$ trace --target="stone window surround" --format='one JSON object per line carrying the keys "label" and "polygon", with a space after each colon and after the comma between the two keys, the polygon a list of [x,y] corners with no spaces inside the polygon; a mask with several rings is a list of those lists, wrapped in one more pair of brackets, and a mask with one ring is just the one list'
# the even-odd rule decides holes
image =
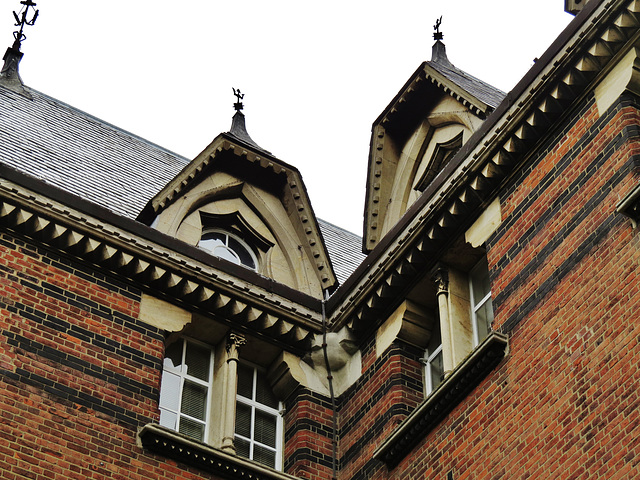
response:
{"label": "stone window surround", "polygon": [[[213,372],[213,381],[208,388],[212,391],[219,391],[219,395],[209,395],[207,427],[208,431],[205,435],[205,441],[201,442],[177,431],[154,423],[144,427],[138,434],[142,440],[142,431],[148,428],[154,431],[153,435],[167,436],[161,432],[169,431],[175,437],[179,437],[212,450],[212,452],[220,452],[267,469],[270,467],[237,455],[234,443],[235,433],[238,363],[242,361],[239,354],[241,347],[246,344],[245,336],[231,331],[218,346],[211,346],[212,356],[219,363],[210,365]],[[276,443],[276,467],[275,472],[282,468],[282,458],[284,443],[282,438]],[[278,429],[279,434],[283,436],[283,418],[280,414]],[[251,363],[245,363],[251,368],[260,368]],[[154,441],[150,448],[154,446],[158,448],[160,444]],[[179,336],[181,340],[185,338],[192,342],[191,338]],[[203,342],[195,341],[199,346]],[[171,445],[176,445],[174,438]],[[162,444],[166,447],[166,442]]]}

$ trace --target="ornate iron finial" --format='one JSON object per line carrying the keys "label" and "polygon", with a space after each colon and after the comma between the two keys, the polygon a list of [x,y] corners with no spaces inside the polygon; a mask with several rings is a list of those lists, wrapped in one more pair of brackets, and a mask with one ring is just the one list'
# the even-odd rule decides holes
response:
{"label": "ornate iron finial", "polygon": [[244,98],[244,94],[241,93],[240,89],[236,89],[232,87],[233,89],[234,94],[237,98],[237,102],[233,104],[236,111],[239,111],[243,109],[243,103],[240,101]]}
{"label": "ornate iron finial", "polygon": [[[15,20],[15,26],[20,26],[19,30],[14,32],[14,40],[13,48],[20,50],[21,42],[26,39],[26,35],[23,33],[25,25],[32,26],[34,25],[40,11],[35,9],[36,3],[31,0],[23,0],[20,2],[23,6],[19,13],[13,12]],[[32,20],[27,19],[30,7],[35,10],[31,19]]]}
{"label": "ornate iron finial", "polygon": [[442,40],[443,38],[443,34],[440,30],[440,26],[442,22],[442,15],[440,18],[436,20],[436,24],[434,25],[434,29],[435,31],[433,35],[434,40]]}

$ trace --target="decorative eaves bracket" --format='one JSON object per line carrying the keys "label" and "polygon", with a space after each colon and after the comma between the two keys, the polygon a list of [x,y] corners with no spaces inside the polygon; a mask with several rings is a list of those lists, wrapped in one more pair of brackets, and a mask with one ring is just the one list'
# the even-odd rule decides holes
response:
{"label": "decorative eaves bracket", "polygon": [[493,331],[443,382],[415,411],[400,424],[393,434],[382,443],[374,452],[373,457],[385,463],[389,468],[393,468],[472,391],[500,362],[508,354],[508,338],[503,334]]}
{"label": "decorative eaves bracket", "polygon": [[179,433],[156,424],[146,424],[138,433],[139,441],[144,448],[202,470],[232,480],[238,479],[247,480],[299,480],[298,478],[275,470],[244,458],[232,455],[202,443],[193,440]]}
{"label": "decorative eaves bracket", "polygon": [[[191,309],[210,314],[232,326],[257,334],[298,354],[306,352],[319,328],[319,312],[270,291],[268,285],[262,288],[253,285],[253,294],[247,294],[249,289],[245,282],[203,262],[178,254],[162,245],[58,203],[45,198],[6,180],[0,180],[0,227],[34,238],[61,252],[75,256],[122,277],[144,289],[150,289]],[[211,262],[220,261],[212,257]]]}

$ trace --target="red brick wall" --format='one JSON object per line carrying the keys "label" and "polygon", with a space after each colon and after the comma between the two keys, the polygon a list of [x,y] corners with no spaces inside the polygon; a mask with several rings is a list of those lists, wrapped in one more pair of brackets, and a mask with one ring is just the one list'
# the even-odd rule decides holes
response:
{"label": "red brick wall", "polygon": [[[640,232],[632,229],[630,221],[614,211],[617,204],[640,180],[636,167],[640,150],[640,99],[625,97],[601,117],[592,101],[586,103],[554,138],[550,139],[501,193],[503,223],[487,244],[496,319],[494,328],[510,335],[510,355],[391,471],[370,458],[371,452],[388,436],[388,427],[359,448],[364,456],[344,465],[341,479],[526,479],[625,479],[640,478],[640,368],[640,299],[638,295],[640,255]],[[370,407],[370,417],[379,416],[394,403],[383,399]],[[363,421],[350,436],[365,438],[371,422]],[[362,404],[368,396],[365,386],[350,402]],[[376,367],[392,370],[391,362]],[[383,377],[389,374],[379,370],[374,376]],[[349,411],[346,404],[341,415]]]}
{"label": "red brick wall", "polygon": [[330,399],[301,387],[286,401],[285,428],[284,470],[288,473],[303,479],[315,480],[332,478],[333,469],[333,411]]}
{"label": "red brick wall", "polygon": [[137,290],[104,275],[5,234],[0,239],[0,438],[0,477],[4,480],[25,479],[127,479],[212,478],[146,453],[136,446],[137,428],[158,418],[157,401],[164,344],[162,332],[137,320],[140,294]]}
{"label": "red brick wall", "polygon": [[405,343],[397,342],[387,349],[379,358],[375,359],[375,344],[372,340],[363,352],[363,374],[356,384],[347,391],[341,399],[339,414],[340,424],[340,447],[339,456],[341,469],[340,478],[367,478],[380,466],[371,457],[376,446],[394,430],[418,405],[423,398],[423,366],[419,359],[423,356],[424,352]]}

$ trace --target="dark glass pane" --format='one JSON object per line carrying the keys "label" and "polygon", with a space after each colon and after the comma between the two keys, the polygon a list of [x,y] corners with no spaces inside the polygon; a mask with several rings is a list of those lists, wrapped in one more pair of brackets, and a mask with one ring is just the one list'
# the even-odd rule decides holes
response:
{"label": "dark glass pane", "polygon": [[182,363],[183,339],[173,343],[166,348],[165,354],[164,367],[167,368],[179,368]]}
{"label": "dark glass pane", "polygon": [[226,245],[226,242],[227,236],[225,233],[212,231],[214,232],[207,232],[203,234],[202,239],[203,240],[210,240],[218,244],[222,245]]}
{"label": "dark glass pane", "polygon": [[181,410],[181,412],[185,414],[203,421],[205,417],[205,412],[207,392],[207,388],[202,386],[185,380],[183,388]]}
{"label": "dark glass pane", "polygon": [[187,370],[186,373],[201,380],[208,381],[209,375],[211,352],[208,348],[189,342],[187,342],[186,361],[186,366]]}
{"label": "dark glass pane", "polygon": [[275,468],[275,452],[259,446],[254,444],[253,460],[262,464],[270,467]]}
{"label": "dark glass pane", "polygon": [[232,237],[229,237],[228,242],[229,248],[234,251],[237,255],[239,259],[241,264],[246,266],[250,268],[255,268],[255,263],[251,255],[245,246],[240,243],[239,241]]}
{"label": "dark glass pane", "polygon": [[277,421],[274,415],[256,410],[255,415],[254,440],[265,445],[270,446],[275,448],[276,444],[276,427]]}
{"label": "dark glass pane", "polygon": [[278,408],[278,400],[274,395],[266,379],[266,375],[262,372],[258,371],[257,374],[256,397],[256,401],[262,404],[270,407],[276,409]]}
{"label": "dark glass pane", "polygon": [[248,441],[236,437],[234,440],[234,445],[236,449],[236,455],[246,458],[250,458],[250,445]]}
{"label": "dark glass pane", "polygon": [[253,399],[253,377],[254,369],[246,365],[238,364],[238,377],[237,394],[242,396],[246,398]]}
{"label": "dark glass pane", "polygon": [[427,350],[427,357],[429,356],[440,346],[442,342],[441,337],[440,322],[437,318],[432,321],[432,329]]}
{"label": "dark glass pane", "polygon": [[180,426],[179,431],[199,441],[204,441],[204,425],[186,418],[182,417],[180,421]]}
{"label": "dark glass pane", "polygon": [[236,424],[235,433],[243,436],[251,439],[251,407],[250,407],[239,402],[236,402]]}

